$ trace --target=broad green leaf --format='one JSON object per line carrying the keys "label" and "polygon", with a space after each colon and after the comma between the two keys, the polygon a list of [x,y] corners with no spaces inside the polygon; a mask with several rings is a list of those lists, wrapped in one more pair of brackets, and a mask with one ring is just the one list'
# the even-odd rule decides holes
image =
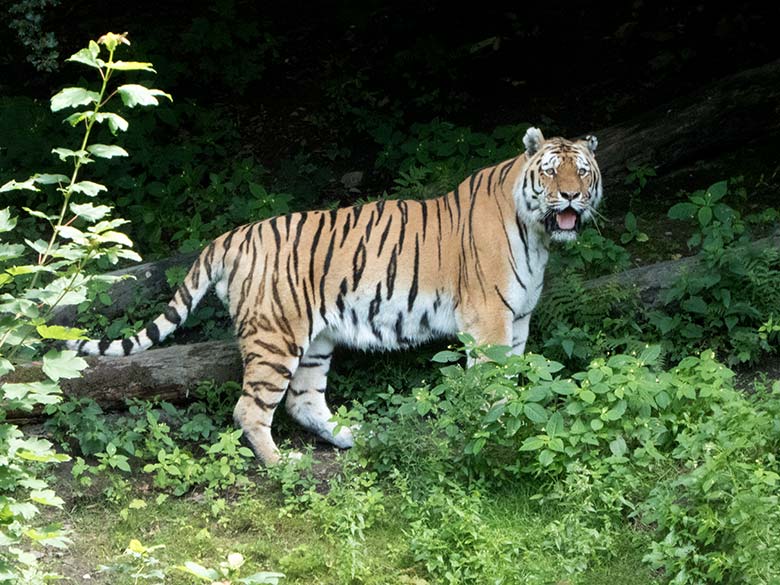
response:
{"label": "broad green leaf", "polygon": [[243,585],[278,585],[280,579],[284,578],[286,576],[282,573],[268,572],[261,572],[248,576],[237,579],[237,582]]}
{"label": "broad green leaf", "polygon": [[96,205],[89,203],[81,204],[71,203],[70,206],[71,211],[76,215],[90,222],[98,221],[107,215],[111,211],[111,207],[103,205],[94,206]]}
{"label": "broad green leaf", "polygon": [[613,408],[606,412],[603,416],[606,420],[614,421],[619,419],[626,411],[627,404],[625,400],[620,400]]}
{"label": "broad green leaf", "polygon": [[8,360],[0,356],[0,376],[3,376],[9,372],[14,370],[13,364]]}
{"label": "broad green leaf", "polygon": [[120,232],[114,231],[108,231],[100,234],[101,241],[106,242],[113,242],[124,246],[131,247],[133,246],[133,244],[129,237],[124,234]]}
{"label": "broad green leaf", "polygon": [[117,114],[108,112],[103,113],[98,113],[95,119],[99,123],[106,121],[108,122],[110,132],[114,135],[116,135],[117,131],[126,131],[129,125],[126,120]]}
{"label": "broad green leaf", "polygon": [[457,361],[461,359],[462,355],[457,352],[445,350],[437,353],[430,359],[433,361],[439,363],[448,363]]}
{"label": "broad green leaf", "polygon": [[531,451],[540,449],[545,446],[545,442],[539,437],[534,436],[526,438],[522,445],[520,446],[519,451]]}
{"label": "broad green leaf", "polygon": [[671,207],[668,212],[668,217],[672,219],[684,220],[692,218],[697,208],[693,203],[687,202],[682,202]]}
{"label": "broad green leaf", "polygon": [[4,192],[14,190],[24,190],[39,191],[38,187],[35,186],[35,177],[31,177],[25,181],[19,182],[15,180],[11,180],[0,187],[0,192]]}
{"label": "broad green leaf", "polygon": [[618,436],[617,438],[609,443],[609,447],[612,454],[618,457],[624,456],[627,451],[627,446],[625,441],[622,436]]}
{"label": "broad green leaf", "polygon": [[76,53],[72,55],[65,61],[71,61],[81,63],[88,66],[96,68],[100,68],[103,63],[98,58],[100,48],[95,41],[90,41],[89,46],[80,50]]}
{"label": "broad green leaf", "polygon": [[68,158],[76,158],[80,164],[87,164],[95,161],[89,157],[87,150],[81,150],[75,151],[64,148],[54,148],[51,152],[58,155],[61,161],[67,161]]}
{"label": "broad green leaf", "polygon": [[63,238],[72,240],[78,243],[87,244],[89,240],[87,238],[87,234],[78,229],[71,226],[62,225],[57,228],[58,235]]}
{"label": "broad green leaf", "polygon": [[17,258],[23,255],[26,249],[24,245],[18,244],[14,244],[0,243],[0,261],[5,261]]}
{"label": "broad green leaf", "polygon": [[31,410],[35,404],[55,404],[61,400],[60,389],[56,383],[49,381],[43,382],[5,383],[0,388],[0,392],[4,400],[19,404],[13,407],[25,410]]}
{"label": "broad green leaf", "polygon": [[701,226],[707,226],[711,222],[713,213],[711,207],[707,206],[700,208],[697,215],[697,218]]}
{"label": "broad green leaf", "polygon": [[546,425],[546,432],[550,437],[554,437],[562,433],[564,429],[564,423],[563,418],[560,412],[554,412],[549,418]]}
{"label": "broad green leaf", "polygon": [[77,352],[70,350],[56,351],[58,350],[51,350],[43,357],[43,372],[53,380],[56,381],[62,378],[70,379],[79,377],[81,371],[88,366],[87,362],[82,358],[77,356]]}
{"label": "broad green leaf", "polygon": [[567,380],[554,380],[550,385],[551,389],[556,393],[562,395],[569,395],[573,394],[576,390],[577,386],[571,380]]}
{"label": "broad green leaf", "polygon": [[152,67],[152,63],[129,61],[117,61],[106,65],[108,68],[123,71],[133,71],[135,70],[146,71],[157,73]]}
{"label": "broad green leaf", "polygon": [[87,147],[87,150],[92,154],[98,157],[105,158],[112,158],[118,156],[129,156],[127,151],[121,147],[114,145],[94,144]]}
{"label": "broad green leaf", "polygon": [[539,463],[543,466],[549,466],[553,462],[555,457],[555,453],[548,449],[544,449],[546,450],[541,451],[538,457]]}
{"label": "broad green leaf", "polygon": [[568,339],[564,339],[561,343],[561,347],[569,358],[571,358],[574,350],[575,345],[573,340]]}
{"label": "broad green leaf", "polygon": [[40,325],[35,328],[42,339],[68,340],[84,339],[85,330],[77,328],[68,327],[55,325],[51,326],[44,325]]}
{"label": "broad green leaf", "polygon": [[671,399],[666,391],[661,390],[654,398],[656,403],[659,408],[664,409],[671,403]]}
{"label": "broad green leaf", "polygon": [[168,94],[158,89],[150,89],[140,85],[134,84],[128,84],[117,87],[117,91],[126,107],[134,107],[137,105],[145,106],[154,105],[159,105],[158,97],[165,97],[172,101],[172,97]]}
{"label": "broad green leaf", "polygon": [[7,208],[0,209],[0,233],[11,231],[15,228],[17,221],[16,217],[11,216],[10,208],[6,207]]}
{"label": "broad green leaf", "polygon": [[[71,185],[71,190],[74,192],[83,194],[92,197],[96,196],[102,191],[106,191],[107,189],[104,185],[89,181],[81,181]],[[101,156],[95,152],[96,156]]]}
{"label": "broad green leaf", "polygon": [[656,344],[657,345],[651,345],[642,351],[638,358],[640,362],[646,365],[655,365],[661,353],[661,346]]}
{"label": "broad green leaf", "polygon": [[62,90],[51,98],[51,111],[56,112],[68,107],[80,106],[95,103],[100,99],[99,93],[78,87],[69,87]]}
{"label": "broad green leaf", "polygon": [[595,401],[596,397],[595,393],[590,390],[584,390],[579,393],[579,398],[588,404],[592,404]]}
{"label": "broad green leaf", "polygon": [[537,403],[526,403],[523,408],[523,411],[527,418],[528,418],[533,422],[539,424],[546,422],[548,417],[547,412],[542,406]]}
{"label": "broad green leaf", "polygon": [[33,177],[35,182],[39,184],[57,184],[66,183],[70,180],[67,176],[60,174],[37,174]]}
{"label": "broad green leaf", "polygon": [[74,113],[64,119],[63,122],[67,123],[74,127],[83,121],[87,119],[91,119],[95,112],[89,111],[83,111]]}
{"label": "broad green leaf", "polygon": [[183,571],[205,580],[212,581],[219,579],[219,573],[213,569],[208,569],[198,564],[191,561],[186,561],[183,566],[179,566],[178,568]]}
{"label": "broad green leaf", "polygon": [[711,196],[713,202],[718,201],[726,195],[728,188],[728,181],[721,181],[714,184],[707,189]]}
{"label": "broad green leaf", "polygon": [[34,502],[45,505],[61,508],[64,502],[53,490],[48,489],[46,490],[38,490],[30,492],[30,499]]}
{"label": "broad green leaf", "polygon": [[699,314],[706,314],[708,311],[708,306],[701,296],[695,296],[686,300],[681,303],[682,308],[687,311]]}
{"label": "broad green leaf", "polygon": [[37,210],[35,210],[25,207],[21,208],[32,216],[40,218],[40,219],[44,219],[51,222],[56,221],[58,217],[54,215],[49,215]]}

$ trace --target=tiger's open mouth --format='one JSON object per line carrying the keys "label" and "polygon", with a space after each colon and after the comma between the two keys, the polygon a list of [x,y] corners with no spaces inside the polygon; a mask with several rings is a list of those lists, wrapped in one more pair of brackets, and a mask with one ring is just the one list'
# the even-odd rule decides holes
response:
{"label": "tiger's open mouth", "polygon": [[578,232],[581,224],[581,214],[574,209],[570,207],[562,211],[555,213],[549,213],[545,218],[545,227],[548,233],[561,232]]}

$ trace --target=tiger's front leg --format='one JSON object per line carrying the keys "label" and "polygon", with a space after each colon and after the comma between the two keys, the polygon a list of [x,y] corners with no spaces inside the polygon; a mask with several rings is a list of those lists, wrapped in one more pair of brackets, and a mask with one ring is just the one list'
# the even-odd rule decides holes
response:
{"label": "tiger's front leg", "polygon": [[[511,346],[513,333],[512,322],[512,313],[501,303],[488,303],[475,310],[473,304],[471,308],[473,312],[462,311],[458,318],[458,325],[460,330],[470,333],[480,345],[494,345]],[[476,361],[474,357],[468,355],[467,366],[471,367]]]}
{"label": "tiger's front leg", "polygon": [[524,353],[529,333],[529,329],[531,314],[527,312],[527,314],[518,316],[513,320],[512,327],[512,349],[511,353],[514,355],[521,355]]}
{"label": "tiger's front leg", "polygon": [[326,403],[325,395],[327,384],[327,376],[334,347],[334,343],[322,332],[312,343],[302,359],[291,381],[286,400],[286,410],[302,426],[321,438],[340,448],[353,447],[352,431],[344,426],[335,434],[336,423],[331,420],[333,415]]}

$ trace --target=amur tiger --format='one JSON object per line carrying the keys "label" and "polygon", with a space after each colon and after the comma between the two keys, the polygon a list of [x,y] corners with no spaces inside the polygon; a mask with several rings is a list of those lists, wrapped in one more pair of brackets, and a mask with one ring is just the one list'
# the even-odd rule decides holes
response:
{"label": "amur tiger", "polygon": [[229,309],[244,361],[243,391],[233,414],[253,449],[266,465],[281,458],[270,431],[274,412],[285,396],[288,413],[308,430],[342,449],[352,446],[352,431],[342,427],[337,433],[325,397],[327,376],[336,343],[363,349],[403,349],[436,338],[467,330],[481,343],[507,345],[517,354],[524,352],[532,312],[540,297],[550,241],[574,240],[583,221],[591,219],[603,193],[600,172],[594,156],[598,141],[593,135],[573,142],[562,138],[545,139],[538,128],[529,128],[524,137],[525,153],[475,173],[446,195],[428,200],[391,200],[332,210],[295,213],[241,226],[217,238],[204,250],[162,314],[137,335],[118,341],[80,340],[70,345],[84,354],[125,355],[141,351],[169,336],[191,313],[212,284]]}

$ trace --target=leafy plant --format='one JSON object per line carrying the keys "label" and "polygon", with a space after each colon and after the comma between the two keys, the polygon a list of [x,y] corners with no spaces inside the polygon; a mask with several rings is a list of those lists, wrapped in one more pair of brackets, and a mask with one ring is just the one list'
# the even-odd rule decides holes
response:
{"label": "leafy plant", "polygon": [[[0,547],[0,574],[5,581],[38,583],[49,576],[38,568],[36,557],[25,549],[32,543],[62,547],[67,542],[57,526],[37,529],[30,522],[39,514],[38,505],[61,507],[63,502],[38,475],[38,464],[67,460],[67,456],[56,454],[50,442],[39,438],[25,437],[15,425],[3,422],[7,413],[15,410],[30,411],[36,406],[56,403],[60,398],[58,380],[77,377],[87,364],[72,351],[46,350],[46,342],[79,338],[81,330],[47,324],[57,306],[77,304],[86,298],[86,288],[91,279],[83,274],[87,263],[101,258],[113,263],[123,258],[138,259],[127,236],[117,230],[126,220],[109,218],[111,207],[78,201],[82,197],[94,198],[107,189],[104,185],[81,178],[82,168],[98,159],[128,155],[119,145],[90,142],[94,124],[106,124],[113,134],[127,129],[129,123],[116,113],[106,111],[105,106],[117,94],[128,107],[157,104],[157,97],[169,95],[137,84],[124,84],[109,93],[109,82],[115,74],[127,71],[152,71],[150,63],[114,61],[115,51],[120,44],[129,44],[125,36],[108,33],[68,59],[96,69],[101,89],[95,91],[82,87],[67,87],[51,98],[51,111],[87,106],[65,119],[73,126],[82,125],[83,136],[76,150],[60,147],[51,150],[62,162],[71,163],[70,176],[59,174],[36,174],[24,181],[11,180],[0,187],[0,192],[19,190],[38,191],[54,185],[59,198],[59,210],[55,214],[24,207],[30,216],[48,225],[52,232],[45,238],[24,238],[24,244],[7,242],[0,244],[0,287],[4,288],[0,301],[0,374],[6,377],[0,389],[0,462],[3,479],[0,489]],[[13,382],[14,364],[42,356],[40,381]],[[11,233],[18,223],[8,208],[0,211],[0,232]],[[106,49],[107,60],[101,59],[101,44]],[[31,251],[37,256],[33,262],[27,258]]]}

